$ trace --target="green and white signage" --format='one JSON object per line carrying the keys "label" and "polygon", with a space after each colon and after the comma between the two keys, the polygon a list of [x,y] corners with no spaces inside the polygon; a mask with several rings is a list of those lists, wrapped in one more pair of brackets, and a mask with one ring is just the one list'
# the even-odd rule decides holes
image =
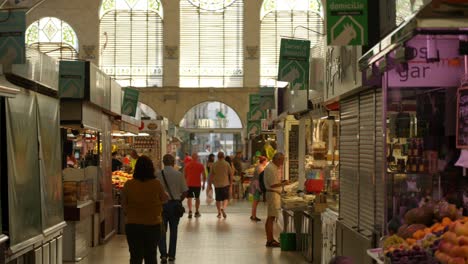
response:
{"label": "green and white signage", "polygon": [[24,10],[5,10],[0,12],[0,64],[6,65],[17,64],[25,64],[25,41],[26,19]]}
{"label": "green and white signage", "polygon": [[59,68],[59,97],[61,98],[84,99],[85,95],[86,83],[86,61],[60,61]]}
{"label": "green and white signage", "polygon": [[139,98],[139,91],[134,89],[126,88],[124,92],[124,95],[122,105],[122,114],[125,115],[135,117]]}
{"label": "green and white signage", "polygon": [[281,44],[279,65],[278,76],[278,81],[290,82],[290,88],[294,90],[304,90],[308,89],[309,77],[309,67],[310,45],[310,41],[306,40],[290,39],[281,39]]}
{"label": "green and white signage", "polygon": [[259,121],[264,118],[266,118],[266,109],[262,109],[261,106],[261,96],[258,94],[254,94],[249,96],[249,107],[248,118],[247,116],[248,121]]}
{"label": "green and white signage", "polygon": [[253,121],[249,120],[247,123],[247,134],[250,135],[258,135],[262,131],[261,120],[257,120]]}
{"label": "green and white signage", "polygon": [[337,46],[358,46],[367,45],[368,41],[368,7],[367,0],[329,0],[327,3],[327,41],[328,45]]}

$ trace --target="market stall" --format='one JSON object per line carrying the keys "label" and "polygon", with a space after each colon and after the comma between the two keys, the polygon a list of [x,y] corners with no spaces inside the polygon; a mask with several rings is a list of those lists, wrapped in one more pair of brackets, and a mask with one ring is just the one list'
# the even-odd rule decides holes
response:
{"label": "market stall", "polygon": [[[60,86],[59,93],[61,104],[61,122],[64,132],[64,142],[63,159],[80,160],[82,164],[71,165],[75,168],[64,170],[64,180],[70,182],[68,192],[71,197],[80,197],[75,199],[82,202],[72,203],[65,206],[65,218],[69,223],[65,238],[70,241],[64,251],[64,259],[71,261],[80,260],[86,256],[90,246],[95,246],[106,241],[115,233],[114,224],[113,193],[112,182],[111,159],[112,146],[111,139],[112,120],[119,118],[121,114],[122,94],[121,87],[113,80],[98,69],[98,67],[86,61],[60,61]],[[86,195],[86,190],[92,189],[92,195]],[[75,241],[81,241],[77,245]],[[68,164],[64,163],[64,168]]]}
{"label": "market stall", "polygon": [[[64,228],[61,168],[59,102],[57,97],[58,83],[58,74],[55,60],[34,50],[27,50],[28,58],[23,64],[14,64],[9,71],[0,77],[3,87],[2,91],[11,95],[6,98],[1,98],[1,145],[5,146],[1,151],[1,172],[5,176],[2,180],[1,188],[2,210],[7,213],[2,216],[3,231],[8,235],[7,249],[2,250],[1,263],[30,260],[39,263],[43,261],[61,263],[62,259],[62,246]],[[31,71],[27,71],[34,65],[37,74],[43,76],[40,80],[35,78]]]}
{"label": "market stall", "polygon": [[[380,165],[371,168],[375,173],[375,182],[368,186],[376,192],[369,199],[371,204],[360,201],[359,208],[364,207],[367,211],[357,210],[358,214],[353,214],[353,204],[344,203],[340,205],[340,222],[350,222],[352,232],[354,220],[358,220],[355,230],[370,229],[375,236],[372,245],[382,249],[369,250],[368,254],[380,262],[397,263],[464,263],[468,258],[468,251],[464,251],[464,242],[468,225],[465,197],[468,185],[460,148],[464,148],[463,140],[464,136],[463,89],[468,71],[466,29],[468,25],[466,19],[467,5],[429,4],[360,59],[361,70],[366,73],[366,84],[374,87],[374,93],[362,92],[356,97],[340,101],[341,121],[343,128],[345,120],[349,120],[346,127],[350,136],[364,137],[361,109],[365,109],[365,102],[370,99],[377,110],[372,123],[364,123],[364,127],[381,131],[382,136],[371,145],[371,153],[367,151],[360,141],[357,145],[358,160],[348,164],[357,167],[358,181],[367,178],[368,166],[359,161],[368,153],[381,161],[374,163]],[[339,253],[344,252],[347,244],[356,243],[346,224],[341,226],[343,237],[338,236]],[[350,178],[352,171],[341,161],[342,178]],[[341,200],[352,198],[350,191],[342,186]],[[371,262],[361,251],[353,255],[367,263]],[[354,117],[358,117],[357,127],[353,131]],[[339,155],[348,157],[342,148]],[[349,139],[349,145],[353,147],[354,141]]]}

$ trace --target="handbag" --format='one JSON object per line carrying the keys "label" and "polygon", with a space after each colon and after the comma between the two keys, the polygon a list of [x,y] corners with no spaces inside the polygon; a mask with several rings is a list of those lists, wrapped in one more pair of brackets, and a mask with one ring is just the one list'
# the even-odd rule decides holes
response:
{"label": "handbag", "polygon": [[167,189],[172,200],[175,201],[176,201],[176,207],[175,205],[174,210],[175,216],[176,216],[180,218],[184,215],[185,211],[185,209],[180,201],[174,199],[174,198],[167,182],[164,172],[164,170],[161,171],[161,172]]}

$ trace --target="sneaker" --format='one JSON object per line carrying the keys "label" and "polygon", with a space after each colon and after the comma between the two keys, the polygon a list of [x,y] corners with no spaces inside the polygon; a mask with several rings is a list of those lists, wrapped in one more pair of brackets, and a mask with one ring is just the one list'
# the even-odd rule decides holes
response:
{"label": "sneaker", "polygon": [[221,211],[223,218],[226,218],[227,216],[224,210],[222,208]]}
{"label": "sneaker", "polygon": [[251,216],[250,219],[250,220],[254,221],[259,222],[262,220],[256,217]]}
{"label": "sneaker", "polygon": [[161,257],[161,263],[167,263],[167,258],[165,257]]}
{"label": "sneaker", "polygon": [[221,213],[218,213],[217,218],[221,218]]}
{"label": "sneaker", "polygon": [[196,219],[197,218],[201,216],[201,214],[197,211],[195,214]]}
{"label": "sneaker", "polygon": [[175,257],[169,257],[169,261],[172,262],[176,261],[175,260]]}
{"label": "sneaker", "polygon": [[192,217],[192,212],[190,211],[188,215],[188,218],[191,219]]}
{"label": "sneaker", "polygon": [[280,243],[274,240],[270,241],[267,241],[266,246],[267,247],[275,248],[280,247]]}

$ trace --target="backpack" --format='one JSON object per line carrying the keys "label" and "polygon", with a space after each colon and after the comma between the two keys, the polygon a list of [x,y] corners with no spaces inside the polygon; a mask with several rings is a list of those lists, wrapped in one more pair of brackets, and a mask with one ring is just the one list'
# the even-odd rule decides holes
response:
{"label": "backpack", "polygon": [[262,193],[266,193],[267,190],[264,182],[264,171],[262,171],[259,175],[259,186]]}

